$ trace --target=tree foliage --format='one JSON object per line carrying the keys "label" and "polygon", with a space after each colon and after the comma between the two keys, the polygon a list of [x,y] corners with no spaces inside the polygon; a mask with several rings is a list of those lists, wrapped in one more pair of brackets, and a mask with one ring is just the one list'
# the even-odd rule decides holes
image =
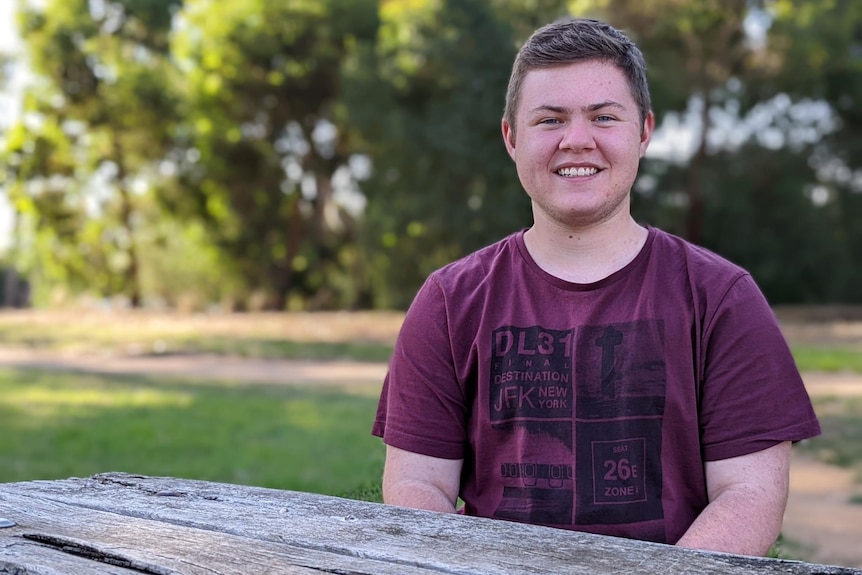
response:
{"label": "tree foliage", "polygon": [[810,146],[811,152],[806,159],[816,176],[802,184],[805,192],[820,200],[821,209],[831,216],[819,225],[829,233],[832,245],[843,253],[843,257],[825,274],[823,264],[818,271],[819,282],[829,286],[829,293],[822,298],[828,301],[862,301],[862,227],[859,223],[862,212],[862,116],[862,4],[849,0],[808,1],[800,6],[787,0],[775,0],[772,6],[773,21],[770,30],[770,45],[765,57],[773,64],[753,85],[752,97],[763,99],[770,92],[786,93],[795,101],[812,104],[820,101],[829,105],[830,116],[826,126]]}
{"label": "tree foliage", "polygon": [[[348,132],[342,127],[337,103],[341,65],[357,44],[374,35],[377,23],[374,3],[342,0],[307,2],[268,2],[261,0],[188,0],[181,14],[179,29],[172,48],[186,80],[184,99],[187,112],[180,133],[178,162],[184,183],[162,200],[180,212],[203,221],[215,243],[236,264],[246,285],[257,286],[267,299],[267,306],[283,310],[291,293],[320,298],[320,305],[340,303],[326,285],[333,277],[354,271],[341,260],[343,241],[354,233],[353,215],[338,204],[338,185],[350,185]],[[340,184],[338,174],[348,178],[346,184]]]}
{"label": "tree foliage", "polygon": [[27,61],[39,80],[26,94],[24,116],[11,128],[6,140],[6,190],[19,216],[16,230],[19,240],[19,264],[48,284],[60,284],[75,290],[87,290],[104,295],[124,294],[135,306],[141,302],[139,269],[138,226],[140,204],[144,201],[134,189],[134,175],[163,153],[166,140],[154,126],[161,126],[172,105],[159,77],[165,73],[165,42],[169,29],[169,14],[176,0],[98,2],[72,1],[48,1],[41,11],[25,6],[20,19],[22,36],[26,38]]}
{"label": "tree foliage", "polygon": [[353,79],[347,97],[353,120],[365,139],[364,148],[372,159],[375,175],[365,184],[370,202],[365,217],[364,247],[369,259],[373,286],[382,306],[405,306],[426,274],[451,260],[529,223],[529,204],[518,183],[515,171],[502,143],[500,125],[508,74],[516,47],[509,24],[499,18],[487,3],[468,0],[386,2],[381,13],[382,23],[377,45],[357,67],[367,75]]}
{"label": "tree foliage", "polygon": [[724,254],[751,270],[773,302],[860,301],[862,277],[858,271],[862,258],[859,227],[850,224],[862,205],[862,174],[850,158],[860,158],[858,131],[862,81],[862,6],[854,1],[701,2],[605,0],[606,18],[631,31],[642,47],[649,63],[654,105],[661,119],[689,117],[689,127],[697,137],[686,158],[650,157],[634,197],[636,214]]}
{"label": "tree foliage", "polygon": [[228,299],[237,307],[405,307],[428,272],[530,223],[529,206],[501,140],[500,123],[507,80],[516,48],[535,27],[568,14],[603,18],[633,35],[647,57],[654,106],[661,126],[633,193],[635,217],[703,244],[749,268],[773,302],[862,301],[862,138],[862,4],[853,0],[385,0],[50,0],[22,6],[21,30],[34,80],[26,95],[24,115],[3,135],[1,186],[17,210],[14,262],[39,285],[174,304],[195,291],[202,305]]}
{"label": "tree foliage", "polygon": [[172,113],[166,56],[170,9],[175,8],[176,0],[97,2],[56,0],[47,2],[43,9],[28,8],[21,13],[22,35],[26,40],[28,62],[40,81],[26,93],[24,115],[6,137],[6,189],[19,215],[17,232],[22,240],[19,261],[45,284],[63,284],[74,290],[87,289],[101,295],[125,295],[134,306],[141,302],[139,236],[146,199],[135,189],[136,177],[162,154],[168,144],[167,126]]}

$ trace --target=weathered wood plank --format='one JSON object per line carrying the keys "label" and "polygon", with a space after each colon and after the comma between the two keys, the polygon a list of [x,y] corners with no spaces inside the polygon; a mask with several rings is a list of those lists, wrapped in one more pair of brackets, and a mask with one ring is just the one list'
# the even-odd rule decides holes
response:
{"label": "weathered wood plank", "polygon": [[440,575],[421,567],[294,546],[289,544],[266,541],[90,509],[31,496],[3,493],[0,497],[0,517],[14,517],[15,527],[0,530],[0,573],[81,575],[132,574],[172,575],[176,574],[203,575],[238,573],[265,574],[318,575],[322,572],[365,575]]}
{"label": "weathered wood plank", "polygon": [[[85,479],[20,483],[0,485],[0,515],[14,520],[33,500],[43,499],[68,506],[53,519],[58,523],[75,522],[68,516],[85,509],[149,521],[163,528],[170,525],[329,554],[375,561],[367,568],[380,569],[387,565],[400,566],[400,573],[427,572],[473,574],[550,573],[594,574],[598,573],[732,575],[743,573],[817,575],[862,575],[862,570],[687,550],[669,546],[485,519],[432,513],[304,493],[167,478],[155,478],[116,474],[101,474]],[[227,545],[234,547],[237,540],[226,537]],[[158,545],[158,538],[146,545]]]}

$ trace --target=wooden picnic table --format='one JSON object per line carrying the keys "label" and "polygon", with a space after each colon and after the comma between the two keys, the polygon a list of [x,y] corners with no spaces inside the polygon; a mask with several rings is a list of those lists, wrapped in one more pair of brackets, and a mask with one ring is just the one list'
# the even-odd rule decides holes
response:
{"label": "wooden picnic table", "polygon": [[747,557],[683,549],[671,546],[494,520],[413,510],[316,494],[182,479],[106,473],[90,477],[0,484],[0,574],[34,575],[125,574],[277,574],[472,575],[569,573],[574,574],[755,574],[862,575],[862,570],[800,562]]}

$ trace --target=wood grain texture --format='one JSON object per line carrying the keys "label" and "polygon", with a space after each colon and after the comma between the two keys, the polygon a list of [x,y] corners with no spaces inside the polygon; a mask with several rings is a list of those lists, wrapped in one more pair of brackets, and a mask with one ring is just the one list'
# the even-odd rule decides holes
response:
{"label": "wood grain texture", "polygon": [[557,573],[586,574],[753,574],[862,575],[862,570],[687,550],[671,546],[487,519],[433,513],[313,494],[171,478],[145,477],[109,472],[88,478],[0,484],[0,516],[17,522],[17,526],[0,530],[0,573],[141,574],[315,573],[427,575],[435,574],[482,575]]}

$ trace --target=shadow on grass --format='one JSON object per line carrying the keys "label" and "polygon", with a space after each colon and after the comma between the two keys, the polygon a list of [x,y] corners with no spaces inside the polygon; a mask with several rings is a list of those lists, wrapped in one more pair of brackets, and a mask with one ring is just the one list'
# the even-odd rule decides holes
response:
{"label": "shadow on grass", "polygon": [[97,472],[120,471],[145,475],[190,478],[339,495],[373,492],[382,472],[384,448],[370,433],[379,387],[356,385],[310,387],[197,382],[159,377],[94,375],[51,372],[32,369],[0,370],[0,478],[1,482],[88,476]]}

